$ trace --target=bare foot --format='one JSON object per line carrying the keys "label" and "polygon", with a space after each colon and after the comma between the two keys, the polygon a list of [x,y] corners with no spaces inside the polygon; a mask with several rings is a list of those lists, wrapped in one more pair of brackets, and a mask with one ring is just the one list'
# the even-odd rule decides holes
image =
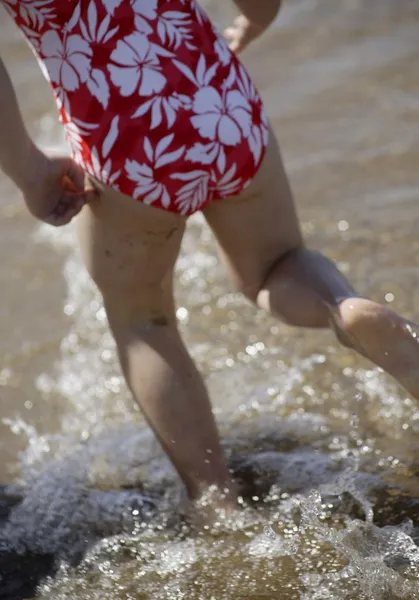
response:
{"label": "bare foot", "polygon": [[419,400],[419,326],[403,318],[394,312],[375,302],[361,298],[350,298],[342,301],[338,308],[333,310],[332,320],[338,337],[343,344],[354,349],[391,375],[415,398]]}
{"label": "bare foot", "polygon": [[216,525],[230,517],[238,509],[238,500],[235,491],[227,488],[223,491],[219,490],[216,486],[211,486],[201,495],[199,499],[195,500],[190,504],[189,511],[189,519],[193,527],[199,529],[210,529]]}

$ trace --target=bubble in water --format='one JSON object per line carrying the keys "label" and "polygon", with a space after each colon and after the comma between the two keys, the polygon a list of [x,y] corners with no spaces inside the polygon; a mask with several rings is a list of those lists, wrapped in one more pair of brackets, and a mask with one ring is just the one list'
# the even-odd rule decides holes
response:
{"label": "bubble in water", "polygon": [[372,522],[374,516],[373,507],[371,503],[366,497],[358,486],[356,476],[359,470],[360,458],[351,452],[347,455],[347,467],[338,475],[334,481],[320,486],[319,490],[323,495],[338,496],[342,495],[344,492],[348,493],[360,504],[364,511],[366,521]]}
{"label": "bubble in water", "polygon": [[275,533],[270,525],[265,525],[264,529],[264,533],[271,541],[275,541],[276,537],[277,537]]}

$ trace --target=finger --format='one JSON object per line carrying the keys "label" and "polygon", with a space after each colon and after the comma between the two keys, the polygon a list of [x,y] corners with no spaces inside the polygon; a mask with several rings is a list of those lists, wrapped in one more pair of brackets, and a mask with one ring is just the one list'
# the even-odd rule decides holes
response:
{"label": "finger", "polygon": [[230,40],[237,36],[237,28],[232,26],[230,26],[224,30],[223,35],[225,39]]}
{"label": "finger", "polygon": [[97,189],[93,188],[86,190],[82,195],[84,199],[84,204],[87,204],[94,201],[95,200],[99,197],[99,193]]}
{"label": "finger", "polygon": [[85,192],[76,194],[69,194],[68,197],[69,201],[67,205],[68,211],[73,213],[73,216],[77,215],[82,209],[84,205],[89,203],[97,199],[98,195],[98,191],[96,189],[92,189]]}
{"label": "finger", "polygon": [[65,179],[71,191],[78,192],[84,191],[84,187],[85,175],[83,170],[75,163],[72,160],[69,165],[68,169],[63,179]]}
{"label": "finger", "polygon": [[231,46],[235,44],[239,46],[243,37],[240,33],[236,32],[233,34],[231,34],[225,37],[225,39],[229,48],[231,49]]}
{"label": "finger", "polygon": [[250,27],[248,26],[252,23],[251,22],[248,18],[243,15],[245,14],[240,14],[234,21],[234,25],[235,25],[242,29],[245,28]]}
{"label": "finger", "polygon": [[232,52],[235,52],[240,45],[240,37],[237,31],[232,28],[228,28],[230,29],[225,30],[223,34],[229,48]]}
{"label": "finger", "polygon": [[63,194],[53,211],[47,217],[46,221],[55,226],[61,226],[68,223],[80,212],[87,201],[86,194]]}
{"label": "finger", "polygon": [[58,218],[60,218],[69,211],[77,214],[80,212],[84,205],[98,198],[98,193],[96,189],[92,189],[82,193],[78,193],[74,194],[73,192],[66,193],[62,196],[54,209],[51,214]]}
{"label": "finger", "polygon": [[71,158],[66,156],[64,157],[57,157],[53,163],[54,170],[57,175],[61,185],[64,189],[75,192],[84,192],[84,179],[85,175],[84,170]]}
{"label": "finger", "polygon": [[69,174],[65,174],[62,178],[61,182],[64,189],[77,193],[79,191],[76,186]]}
{"label": "finger", "polygon": [[69,175],[64,175],[62,179],[62,184],[65,190],[72,192],[79,195],[85,196],[85,203],[89,202],[99,195],[98,190],[94,186],[86,177],[83,172],[83,184],[79,190],[76,185],[75,185]]}
{"label": "finger", "polygon": [[231,52],[236,53],[240,52],[243,48],[243,45],[238,39],[234,40],[229,44],[229,48]]}
{"label": "finger", "polygon": [[245,32],[242,28],[231,26],[225,30],[223,34],[229,48],[233,53],[238,53],[242,51],[248,44],[250,40],[247,29]]}
{"label": "finger", "polygon": [[69,209],[69,210],[65,215],[60,224],[63,225],[69,224],[80,212],[82,208],[77,207],[73,207]]}
{"label": "finger", "polygon": [[56,156],[52,155],[50,162],[50,176],[53,181],[59,182],[60,186],[68,190],[82,192],[84,189],[84,171],[68,156]]}
{"label": "finger", "polygon": [[50,217],[44,219],[45,222],[55,227],[61,227],[66,225],[70,223],[73,217],[72,213],[68,213],[63,216],[59,217],[49,216]]}

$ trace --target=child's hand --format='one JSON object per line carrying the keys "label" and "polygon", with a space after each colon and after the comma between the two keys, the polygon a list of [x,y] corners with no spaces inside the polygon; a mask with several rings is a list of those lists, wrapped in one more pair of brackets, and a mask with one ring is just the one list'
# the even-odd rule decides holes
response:
{"label": "child's hand", "polygon": [[232,52],[238,53],[244,50],[254,39],[258,37],[264,32],[265,28],[259,25],[253,23],[243,15],[239,15],[233,22],[232,25],[225,29],[223,34]]}
{"label": "child's hand", "polygon": [[273,23],[279,12],[281,5],[281,0],[233,0],[237,8],[241,13],[224,32],[224,36],[228,44],[231,51],[238,53],[244,50],[251,42],[262,34]]}
{"label": "child's hand", "polygon": [[86,189],[84,172],[69,156],[59,155],[48,156],[39,151],[34,159],[32,172],[23,186],[21,186],[24,198],[30,212],[39,219],[54,226],[62,226],[70,222],[81,210],[84,205],[98,195],[94,188]]}

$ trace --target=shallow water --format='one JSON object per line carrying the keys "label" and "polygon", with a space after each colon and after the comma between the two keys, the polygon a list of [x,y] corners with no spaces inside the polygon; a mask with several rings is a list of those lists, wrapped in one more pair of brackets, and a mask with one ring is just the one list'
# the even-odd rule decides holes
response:
{"label": "shallow water", "polygon": [[[178,267],[177,288],[180,327],[211,391],[226,450],[243,494],[243,508],[233,520],[222,520],[212,530],[193,535],[183,522],[183,492],[176,478],[123,386],[100,299],[81,266],[72,225],[60,231],[38,225],[27,215],[10,183],[0,179],[0,291],[1,481],[14,484],[0,504],[0,518],[8,513],[7,505],[16,504],[0,533],[0,598],[22,598],[59,560],[59,570],[38,589],[37,599],[175,599],[388,600],[419,598],[419,479],[419,412],[416,405],[385,375],[337,345],[330,333],[297,331],[274,322],[231,291],[211,237],[200,216],[191,219]],[[334,257],[359,290],[419,320],[419,244],[417,229],[419,122],[418,34],[419,10],[414,0],[346,0],[332,4],[326,0],[298,0],[286,3],[278,24],[243,57],[260,89],[281,143],[308,243]],[[30,130],[44,145],[61,145],[62,138],[48,90],[26,46],[2,13],[0,19],[0,50],[10,69]],[[220,25],[228,18],[222,2],[205,3]]]}

